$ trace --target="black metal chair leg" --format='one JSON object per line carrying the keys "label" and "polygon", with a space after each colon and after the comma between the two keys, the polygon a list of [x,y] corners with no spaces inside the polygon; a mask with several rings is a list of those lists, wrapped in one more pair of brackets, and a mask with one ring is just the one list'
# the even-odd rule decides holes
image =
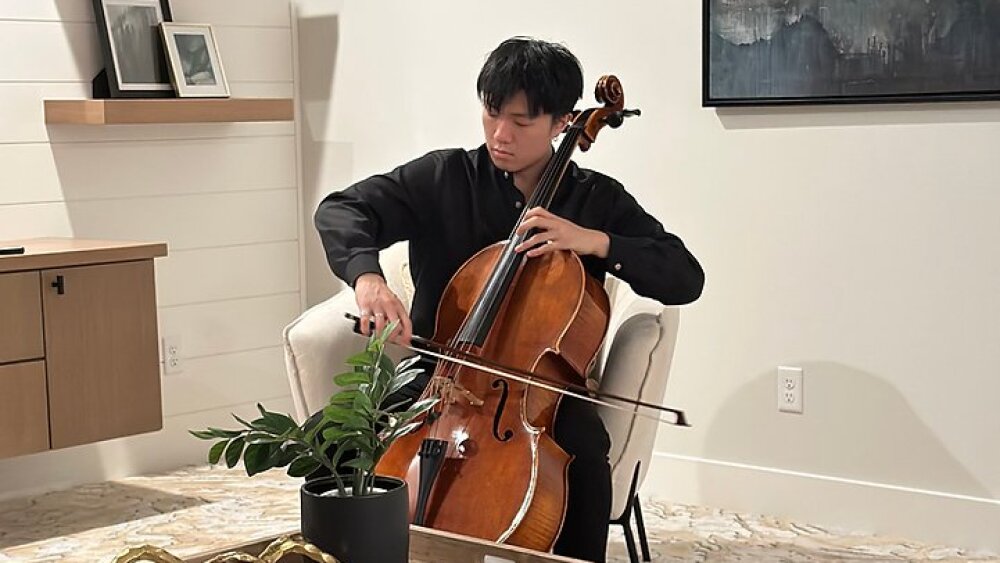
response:
{"label": "black metal chair leg", "polygon": [[[637,462],[634,469],[633,476],[631,481],[629,495],[630,501],[626,503],[623,514],[617,519],[609,521],[609,524],[616,524],[622,526],[630,561],[632,563],[639,563],[639,560],[631,524],[633,510],[638,508],[638,497],[636,492],[640,467],[640,462]],[[644,561],[650,561],[641,515],[637,522],[640,532]]]}
{"label": "black metal chair leg", "polygon": [[633,511],[635,515],[637,531],[639,538],[643,561],[647,562],[651,561],[647,538],[642,515],[642,510],[638,494],[633,497]]}
{"label": "black metal chair leg", "polygon": [[629,521],[625,520],[622,524],[624,532],[624,535],[629,556],[630,563],[639,563],[639,561],[632,529]]}

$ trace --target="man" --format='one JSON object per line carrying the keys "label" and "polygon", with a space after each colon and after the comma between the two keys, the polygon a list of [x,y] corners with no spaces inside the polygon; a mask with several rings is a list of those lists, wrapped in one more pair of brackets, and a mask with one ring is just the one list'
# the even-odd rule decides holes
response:
{"label": "man", "polygon": [[[400,323],[396,339],[407,343],[412,334],[433,337],[438,302],[450,278],[469,257],[488,245],[508,238],[554,151],[552,143],[565,128],[584,86],[580,62],[564,46],[517,36],[500,44],[488,57],[477,80],[486,143],[475,150],[450,149],[432,152],[383,175],[374,176],[325,198],[314,217],[333,272],[354,288],[364,331],[372,320],[379,331],[390,322]],[[629,283],[636,292],[667,304],[685,304],[699,298],[704,282],[703,270],[678,237],[664,231],[660,223],[646,213],[615,179],[570,164],[549,211],[539,208],[528,210],[518,232],[535,229],[537,233],[517,249],[530,259],[561,248],[578,253],[588,273],[601,281],[607,271]],[[554,429],[555,442],[575,458],[568,469],[569,495],[564,526],[554,549],[555,553],[604,562],[611,497],[608,436],[592,403],[566,398],[561,402]],[[378,263],[378,250],[407,239],[415,291],[410,316],[399,298],[387,286]],[[425,372],[404,395],[417,397],[431,374]]]}

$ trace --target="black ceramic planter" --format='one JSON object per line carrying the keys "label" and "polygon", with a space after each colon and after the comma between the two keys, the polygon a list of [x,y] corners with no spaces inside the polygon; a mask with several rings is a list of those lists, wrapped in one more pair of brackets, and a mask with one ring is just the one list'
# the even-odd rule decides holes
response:
{"label": "black ceramic planter", "polygon": [[[301,509],[301,531],[306,540],[345,563],[406,563],[408,559],[409,533],[408,518],[408,495],[405,481],[390,477],[376,477],[375,486],[386,490],[386,492],[364,497],[320,496],[325,492],[336,489],[336,481],[332,476],[305,483],[300,489]],[[345,484],[349,487],[349,481],[345,477]]]}

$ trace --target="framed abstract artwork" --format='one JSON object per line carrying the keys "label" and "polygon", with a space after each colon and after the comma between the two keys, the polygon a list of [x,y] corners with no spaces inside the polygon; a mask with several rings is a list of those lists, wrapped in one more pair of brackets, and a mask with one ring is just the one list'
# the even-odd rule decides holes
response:
{"label": "framed abstract artwork", "polygon": [[990,100],[1000,99],[1000,0],[703,0],[703,107],[719,106]]}
{"label": "framed abstract artwork", "polygon": [[97,29],[105,66],[104,70],[94,79],[94,98],[146,97],[174,97],[174,90],[170,78],[159,28],[160,24],[171,19],[168,0],[93,0]]}

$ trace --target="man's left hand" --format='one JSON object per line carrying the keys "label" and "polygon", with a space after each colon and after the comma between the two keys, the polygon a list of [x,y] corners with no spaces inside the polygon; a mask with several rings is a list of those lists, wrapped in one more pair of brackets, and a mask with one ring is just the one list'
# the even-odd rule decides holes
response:
{"label": "man's left hand", "polygon": [[601,258],[607,257],[610,240],[606,233],[582,227],[570,221],[556,215],[541,207],[534,207],[527,212],[524,219],[516,230],[516,234],[521,235],[532,229],[538,231],[514,249],[517,253],[527,250],[526,257],[537,257],[556,250],[571,250],[580,255],[594,255]]}

